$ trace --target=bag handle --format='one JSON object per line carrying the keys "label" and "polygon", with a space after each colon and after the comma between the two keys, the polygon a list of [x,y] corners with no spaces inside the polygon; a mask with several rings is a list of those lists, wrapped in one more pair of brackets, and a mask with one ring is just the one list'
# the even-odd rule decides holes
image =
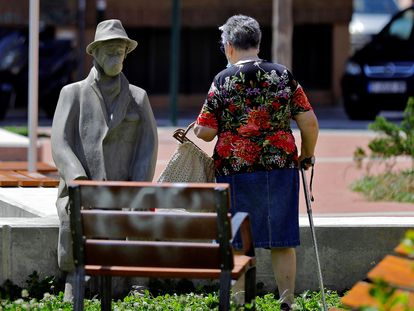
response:
{"label": "bag handle", "polygon": [[173,133],[173,137],[179,141],[180,143],[189,142],[191,143],[199,149],[201,150],[203,150],[199,147],[192,141],[186,136],[190,129],[195,125],[196,121],[190,123],[185,130],[183,129],[178,129]]}

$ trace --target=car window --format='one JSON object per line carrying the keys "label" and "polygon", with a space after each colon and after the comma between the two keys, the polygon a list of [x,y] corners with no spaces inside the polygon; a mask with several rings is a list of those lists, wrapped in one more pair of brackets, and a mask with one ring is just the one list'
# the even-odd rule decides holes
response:
{"label": "car window", "polygon": [[353,2],[354,8],[354,12],[358,13],[371,14],[391,14],[391,15],[397,12],[398,11],[398,7],[395,2],[394,0],[354,0]]}
{"label": "car window", "polygon": [[407,40],[410,38],[413,26],[414,20],[414,11],[412,10],[408,10],[402,15],[398,18],[393,21],[392,22],[389,26],[388,29],[385,34],[387,37],[394,38],[401,40]]}

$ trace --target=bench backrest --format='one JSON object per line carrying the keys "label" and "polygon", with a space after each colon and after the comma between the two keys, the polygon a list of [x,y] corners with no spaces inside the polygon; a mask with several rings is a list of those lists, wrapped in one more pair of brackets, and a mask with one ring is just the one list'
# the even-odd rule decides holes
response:
{"label": "bench backrest", "polygon": [[140,267],[194,268],[231,270],[233,266],[233,253],[231,245],[231,221],[228,212],[230,202],[229,186],[225,184],[167,184],[140,182],[118,182],[76,181],[69,185],[70,209],[75,266],[90,265]]}

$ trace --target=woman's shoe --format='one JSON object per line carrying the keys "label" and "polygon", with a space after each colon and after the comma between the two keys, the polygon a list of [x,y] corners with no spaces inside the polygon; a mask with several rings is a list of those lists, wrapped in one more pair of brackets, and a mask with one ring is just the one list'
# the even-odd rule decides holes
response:
{"label": "woman's shoe", "polygon": [[292,310],[290,306],[286,303],[282,303],[280,307],[280,310],[283,311],[288,311]]}

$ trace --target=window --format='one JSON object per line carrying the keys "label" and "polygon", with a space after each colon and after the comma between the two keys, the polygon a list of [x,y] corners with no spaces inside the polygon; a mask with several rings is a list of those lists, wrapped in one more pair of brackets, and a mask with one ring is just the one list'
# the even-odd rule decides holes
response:
{"label": "window", "polygon": [[394,0],[354,0],[353,4],[354,6],[354,12],[358,13],[371,14],[391,14],[391,15],[397,12],[398,11],[398,7]]}
{"label": "window", "polygon": [[396,38],[402,40],[407,40],[410,38],[413,26],[414,17],[414,13],[413,10],[410,10],[405,12],[402,16],[397,19],[394,20],[390,25],[386,34],[390,37]]}

